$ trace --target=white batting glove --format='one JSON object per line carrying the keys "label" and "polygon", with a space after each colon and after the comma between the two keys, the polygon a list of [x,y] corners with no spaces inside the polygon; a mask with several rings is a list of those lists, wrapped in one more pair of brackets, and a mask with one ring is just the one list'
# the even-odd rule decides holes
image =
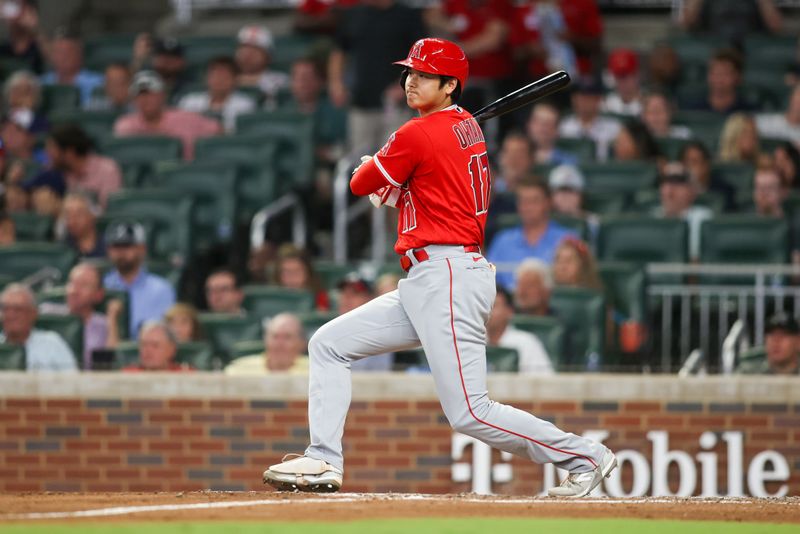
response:
{"label": "white batting glove", "polygon": [[373,159],[373,156],[369,155],[365,155],[360,158],[361,163],[354,169],[352,174],[354,174],[366,163],[372,159]]}
{"label": "white batting glove", "polygon": [[401,189],[391,185],[387,185],[370,194],[369,197],[370,202],[377,208],[379,208],[384,205],[392,207],[396,207],[402,193]]}

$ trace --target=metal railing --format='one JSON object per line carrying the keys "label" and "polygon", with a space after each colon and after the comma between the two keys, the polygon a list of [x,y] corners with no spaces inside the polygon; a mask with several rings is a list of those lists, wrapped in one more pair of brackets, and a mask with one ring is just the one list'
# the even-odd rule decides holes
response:
{"label": "metal railing", "polygon": [[252,218],[250,234],[250,244],[251,250],[257,250],[263,245],[266,238],[266,231],[269,224],[275,217],[287,211],[292,209],[292,241],[298,248],[305,249],[307,237],[307,224],[302,200],[297,193],[288,193],[257,212]]}

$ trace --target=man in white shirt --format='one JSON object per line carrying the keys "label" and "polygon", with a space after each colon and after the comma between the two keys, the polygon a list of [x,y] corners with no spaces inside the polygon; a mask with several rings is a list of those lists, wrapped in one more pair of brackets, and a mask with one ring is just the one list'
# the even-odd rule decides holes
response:
{"label": "man in white shirt", "polygon": [[239,44],[235,53],[235,60],[239,70],[237,83],[241,87],[257,87],[263,92],[269,105],[274,105],[279,92],[289,86],[289,77],[286,73],[269,69],[274,42],[271,32],[265,26],[255,25],[246,25],[239,30],[238,37]]}
{"label": "man in white shirt", "polygon": [[77,361],[72,351],[64,340],[56,332],[34,329],[37,316],[36,300],[32,291],[25,285],[14,283],[6,287],[0,295],[0,310],[2,314],[2,326],[3,332],[0,336],[0,343],[24,345],[26,356],[26,371],[77,371]]}
{"label": "man in white shirt", "polygon": [[498,285],[494,305],[487,326],[488,345],[515,349],[519,355],[519,373],[551,374],[555,373],[546,350],[541,342],[534,334],[516,329],[509,323],[514,313],[511,295],[502,286]]}
{"label": "man in white shirt", "polygon": [[756,123],[758,132],[760,136],[768,138],[775,138],[789,140],[800,148],[800,83],[793,88],[785,113],[764,113],[756,115]]}
{"label": "man in white shirt", "polygon": [[575,88],[572,97],[572,107],[574,114],[563,119],[559,128],[560,137],[571,138],[589,138],[594,140],[596,144],[596,157],[598,161],[604,161],[607,157],[609,147],[618,134],[621,126],[617,120],[600,115],[603,93],[603,86],[598,80],[588,79],[580,79],[574,84]]}

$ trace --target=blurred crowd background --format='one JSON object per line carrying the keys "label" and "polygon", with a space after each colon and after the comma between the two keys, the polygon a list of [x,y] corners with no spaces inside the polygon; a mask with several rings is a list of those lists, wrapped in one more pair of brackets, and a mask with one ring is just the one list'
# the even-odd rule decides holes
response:
{"label": "blurred crowd background", "polygon": [[[483,252],[498,268],[498,292],[488,332],[490,371],[545,373],[571,371],[800,373],[800,290],[800,40],[800,2],[763,0],[608,1],[596,0],[449,0],[405,3],[393,0],[209,1],[149,1],[130,6],[88,1],[2,0],[0,166],[0,369],[57,370],[202,370],[241,374],[307,371],[306,340],[322,323],[396,287],[404,274],[391,247],[397,234],[395,210],[374,211],[346,191],[347,180],[360,155],[374,153],[397,127],[410,118],[394,61],[404,58],[415,39],[433,35],[458,41],[470,59],[470,78],[458,104],[472,111],[552,71],[565,69],[574,80],[569,90],[484,125],[493,170],[492,201]],[[388,354],[352,364],[355,371],[426,372],[427,362],[419,351]]]}

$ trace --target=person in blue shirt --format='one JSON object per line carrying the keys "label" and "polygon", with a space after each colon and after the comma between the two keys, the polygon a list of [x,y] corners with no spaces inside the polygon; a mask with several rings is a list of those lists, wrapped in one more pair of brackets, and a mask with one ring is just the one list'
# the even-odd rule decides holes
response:
{"label": "person in blue shirt", "polygon": [[83,67],[83,45],[78,37],[62,30],[57,32],[51,44],[50,60],[52,65],[52,70],[44,74],[41,78],[41,82],[45,85],[71,85],[79,88],[81,106],[85,106],[90,102],[94,89],[103,85],[104,79],[102,74],[90,71]]}
{"label": "person in blue shirt", "polygon": [[127,291],[129,299],[129,338],[136,338],[140,327],[146,321],[161,319],[165,313],[176,301],[175,290],[166,279],[148,272],[144,265],[146,254],[146,238],[144,229],[139,222],[114,222],[107,228],[105,238],[109,259],[116,269],[105,274],[103,284],[106,289]]}
{"label": "person in blue shirt", "polygon": [[513,290],[514,284],[513,268],[525,258],[537,258],[548,264],[552,264],[558,244],[566,236],[578,236],[575,232],[555,222],[550,220],[551,202],[548,185],[532,176],[521,181],[517,188],[517,211],[521,224],[498,232],[488,248],[487,259],[498,266],[497,281],[506,289]]}

